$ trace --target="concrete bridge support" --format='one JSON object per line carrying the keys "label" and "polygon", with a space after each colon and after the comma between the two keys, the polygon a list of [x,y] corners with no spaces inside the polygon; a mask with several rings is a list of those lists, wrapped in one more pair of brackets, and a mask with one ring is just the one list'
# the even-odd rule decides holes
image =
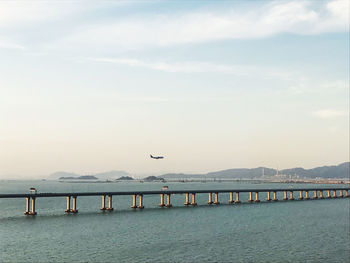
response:
{"label": "concrete bridge support", "polygon": [[239,196],[239,192],[236,192],[236,198],[235,203],[237,203],[235,204],[240,203]]}
{"label": "concrete bridge support", "polygon": [[349,196],[349,190],[345,190],[345,197],[348,198]]}
{"label": "concrete bridge support", "polygon": [[106,209],[105,204],[105,197],[107,196],[103,195],[101,197],[101,206],[100,210],[103,211],[107,210]]}
{"label": "concrete bridge support", "polygon": [[293,200],[292,201],[294,200],[293,194],[293,191],[290,191],[290,195],[289,200]]}
{"label": "concrete bridge support", "polygon": [[142,209],[144,208],[143,203],[143,196],[141,193],[139,196],[139,206],[138,204],[137,208]]}
{"label": "concrete bridge support", "polygon": [[189,198],[189,193],[186,193],[185,196],[185,201],[184,205],[186,206],[190,205]]}
{"label": "concrete bridge support", "polygon": [[208,195],[208,203],[209,205],[213,204],[212,198],[212,194],[211,191]]}
{"label": "concrete bridge support", "polygon": [[277,196],[277,195],[276,191],[273,191],[273,201],[278,201]]}
{"label": "concrete bridge support", "polygon": [[303,195],[303,191],[299,191],[299,200],[303,200],[304,199]]}
{"label": "concrete bridge support", "polygon": [[270,191],[267,192],[267,197],[266,201],[271,201],[270,195]]}
{"label": "concrete bridge support", "polygon": [[255,192],[255,198],[254,202],[260,202],[259,197],[259,192]]}
{"label": "concrete bridge support", "polygon": [[337,198],[336,190],[333,190],[333,198]]}
{"label": "concrete bridge support", "polygon": [[249,192],[249,197],[248,202],[253,202],[252,196],[252,192]]}
{"label": "concrete bridge support", "polygon": [[323,190],[320,190],[320,194],[319,198],[322,199],[324,199],[323,194]]}
{"label": "concrete bridge support", "polygon": [[327,190],[327,197],[325,198],[331,198],[331,191],[329,190]]}
{"label": "concrete bridge support", "polygon": [[164,194],[160,194],[160,202],[159,207],[164,207],[165,206],[164,201]]}
{"label": "concrete bridge support", "polygon": [[37,213],[35,209],[35,203],[36,199],[37,198],[33,197],[31,199],[31,212],[30,210],[29,215],[36,215]]}
{"label": "concrete bridge support", "polygon": [[136,200],[137,195],[132,195],[132,204],[131,208],[135,209],[136,207],[137,209]]}
{"label": "concrete bridge support", "polygon": [[77,198],[78,197],[74,196],[72,198],[72,209],[69,211],[72,213],[78,213],[77,206],[77,200],[76,202]]}
{"label": "concrete bridge support", "polygon": [[218,194],[216,191],[214,195],[215,196],[214,203],[215,205],[219,205],[220,204]]}
{"label": "concrete bridge support", "polygon": [[112,204],[112,195],[108,195],[108,207],[105,209],[108,211],[113,211],[114,210]]}
{"label": "concrete bridge support", "polygon": [[30,197],[27,197],[25,198],[26,202],[26,208],[24,213],[25,215],[29,215],[30,209]]}
{"label": "concrete bridge support", "polygon": [[197,204],[195,198],[195,193],[192,193],[192,197],[191,204],[192,206],[196,206]]}
{"label": "concrete bridge support", "polygon": [[318,199],[317,190],[314,190],[314,199]]}
{"label": "concrete bridge support", "polygon": [[305,191],[305,200],[309,200],[310,199],[309,196],[309,192],[307,191]]}
{"label": "concrete bridge support", "polygon": [[284,191],[284,195],[283,200],[288,200],[287,193],[287,191]]}
{"label": "concrete bridge support", "polygon": [[72,212],[71,211],[70,202],[71,197],[69,196],[67,196],[66,204],[66,208],[65,212],[68,213]]}
{"label": "concrete bridge support", "polygon": [[165,206],[169,208],[172,207],[171,200],[171,194],[167,194],[166,197],[166,199],[167,201]]}
{"label": "concrete bridge support", "polygon": [[229,203],[232,204],[234,203],[233,196],[233,192],[230,192],[229,194],[230,198],[229,199]]}

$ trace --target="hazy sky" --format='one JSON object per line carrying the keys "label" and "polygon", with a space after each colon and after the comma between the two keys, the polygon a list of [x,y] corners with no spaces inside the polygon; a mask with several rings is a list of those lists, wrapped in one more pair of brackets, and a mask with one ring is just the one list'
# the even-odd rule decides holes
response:
{"label": "hazy sky", "polygon": [[[158,1],[0,1],[0,179],[13,175],[28,176],[42,176],[60,170],[87,174],[116,169],[126,170],[134,174],[173,172],[205,172],[231,168],[266,166],[276,168],[286,168],[298,166],[309,168],[322,165],[337,164],[349,160],[349,1]],[[165,160],[150,160],[149,153],[166,156]]]}

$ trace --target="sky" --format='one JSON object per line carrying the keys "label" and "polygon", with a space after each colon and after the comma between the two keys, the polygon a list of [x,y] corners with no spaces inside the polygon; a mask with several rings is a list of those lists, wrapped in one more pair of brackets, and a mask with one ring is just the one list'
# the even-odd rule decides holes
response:
{"label": "sky", "polygon": [[[56,171],[64,171],[89,174],[112,170],[125,170],[134,175],[159,174],[170,172],[199,173],[234,168],[250,168],[262,166],[281,169],[295,167],[311,168],[326,165],[335,165],[349,160],[349,19],[350,2],[346,0],[314,1],[161,1],[5,1],[0,2],[0,178],[21,178],[44,177]],[[150,159],[149,154],[166,156],[163,160]]]}

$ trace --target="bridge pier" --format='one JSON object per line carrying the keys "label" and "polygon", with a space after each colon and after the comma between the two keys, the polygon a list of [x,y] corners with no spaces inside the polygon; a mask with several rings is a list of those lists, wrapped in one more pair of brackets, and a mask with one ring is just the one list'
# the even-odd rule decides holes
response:
{"label": "bridge pier", "polygon": [[230,196],[229,203],[232,204],[234,203],[233,196],[233,192],[230,192],[229,195]]}
{"label": "bridge pier", "polygon": [[136,199],[137,195],[135,194],[133,195],[132,196],[132,204],[131,208],[136,209],[137,207],[136,203]]}
{"label": "bridge pier", "polygon": [[191,204],[192,206],[196,206],[197,204],[195,198],[195,193],[192,193],[192,197]]}
{"label": "bridge pier", "polygon": [[318,199],[317,192],[317,190],[314,190],[314,199]]}
{"label": "bridge pier", "polygon": [[267,192],[267,197],[266,201],[271,201],[270,195],[270,191]]}
{"label": "bridge pier", "polygon": [[273,191],[273,201],[278,201],[276,191]]}
{"label": "bridge pier", "polygon": [[309,194],[308,190],[306,190],[305,193],[305,200],[309,200],[310,199],[308,194]]}
{"label": "bridge pier", "polygon": [[100,210],[103,211],[107,210],[106,209],[105,204],[105,197],[107,196],[103,195],[101,197],[101,206]]}
{"label": "bridge pier", "polygon": [[259,197],[259,192],[255,192],[255,198],[254,202],[260,202]]}
{"label": "bridge pier", "polygon": [[235,204],[240,203],[239,196],[239,192],[236,192],[236,198],[235,203],[237,203]]}
{"label": "bridge pier", "polygon": [[346,188],[345,193],[345,197],[348,198],[349,196],[349,192]]}
{"label": "bridge pier", "polygon": [[218,194],[216,191],[214,195],[215,196],[214,203],[215,205],[219,205],[220,204],[218,196]]}
{"label": "bridge pier", "polygon": [[112,204],[112,195],[108,195],[108,207],[105,209],[108,211],[113,211],[114,210]]}
{"label": "bridge pier", "polygon": [[343,190],[339,190],[339,197],[342,198],[343,198]]}
{"label": "bridge pier", "polygon": [[284,195],[283,200],[288,200],[287,193],[287,191],[284,191]]}
{"label": "bridge pier", "polygon": [[139,194],[139,206],[138,204],[137,208],[142,209],[144,208],[143,203],[143,195],[141,194]]}
{"label": "bridge pier", "polygon": [[249,192],[249,197],[248,202],[253,202],[252,196],[252,192]]}
{"label": "bridge pier", "polygon": [[208,195],[208,203],[209,205],[213,204],[212,198],[212,194],[211,191]]}
{"label": "bridge pier", "polygon": [[77,207],[77,201],[76,203],[77,198],[78,197],[74,196],[72,198],[72,209],[69,211],[72,213],[78,213],[78,210],[76,209]]}
{"label": "bridge pier", "polygon": [[159,207],[164,207],[165,206],[164,201],[164,194],[160,194],[160,202]]}
{"label": "bridge pier", "polygon": [[337,198],[336,191],[337,190],[333,190],[333,198]]}
{"label": "bridge pier", "polygon": [[293,194],[293,191],[290,191],[290,195],[289,200],[293,200],[292,201],[294,200]]}
{"label": "bridge pier", "polygon": [[70,198],[72,197],[68,196],[65,198],[67,199],[66,202],[66,208],[65,212],[68,213],[72,212],[71,211],[70,202]]}
{"label": "bridge pier", "polygon": [[29,215],[36,215],[37,213],[35,209],[35,202],[36,198],[34,197],[32,197],[31,200],[31,212],[30,210]]}
{"label": "bridge pier", "polygon": [[327,190],[327,197],[325,198],[331,198],[331,194],[330,190]]}
{"label": "bridge pier", "polygon": [[24,213],[25,215],[29,215],[30,209],[30,197],[26,197],[25,200],[26,198],[26,208]]}
{"label": "bridge pier", "polygon": [[299,200],[303,200],[304,199],[303,195],[303,191],[299,191]]}
{"label": "bridge pier", "polygon": [[172,207],[171,200],[171,194],[167,194],[166,197],[167,202],[165,206],[169,208]]}
{"label": "bridge pier", "polygon": [[323,194],[323,190],[320,190],[320,194],[319,198],[322,199],[324,199]]}
{"label": "bridge pier", "polygon": [[186,193],[185,196],[185,201],[184,205],[186,206],[190,205],[189,198],[189,193]]}

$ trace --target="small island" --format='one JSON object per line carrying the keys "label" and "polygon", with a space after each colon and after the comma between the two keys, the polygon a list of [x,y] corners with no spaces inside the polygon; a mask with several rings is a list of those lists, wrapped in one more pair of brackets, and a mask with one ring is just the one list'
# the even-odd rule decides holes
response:
{"label": "small island", "polygon": [[144,181],[163,181],[161,182],[165,181],[164,178],[153,176],[149,176],[145,178],[144,177]]}
{"label": "small island", "polygon": [[72,177],[60,177],[59,180],[98,180],[98,178],[94,176],[90,175],[84,175],[86,176]]}
{"label": "small island", "polygon": [[116,181],[125,180],[134,180],[132,177],[128,176],[123,176],[117,179],[116,180]]}

